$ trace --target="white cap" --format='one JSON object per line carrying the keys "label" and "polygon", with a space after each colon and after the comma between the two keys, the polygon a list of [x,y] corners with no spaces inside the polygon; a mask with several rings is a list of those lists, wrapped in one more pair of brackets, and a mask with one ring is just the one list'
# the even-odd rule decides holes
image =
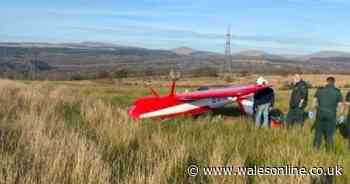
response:
{"label": "white cap", "polygon": [[256,84],[261,85],[267,84],[269,82],[267,80],[262,77],[259,77],[256,82]]}

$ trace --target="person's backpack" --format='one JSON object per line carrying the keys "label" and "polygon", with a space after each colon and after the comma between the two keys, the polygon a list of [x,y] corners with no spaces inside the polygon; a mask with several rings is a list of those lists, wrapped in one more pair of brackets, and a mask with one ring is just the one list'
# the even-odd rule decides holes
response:
{"label": "person's backpack", "polygon": [[272,110],[271,110],[269,114],[270,114],[270,120],[271,124],[270,127],[272,128],[276,128],[284,126],[284,125],[286,121],[286,117],[282,111],[278,109],[274,109]]}
{"label": "person's backpack", "polygon": [[[349,124],[347,123],[337,123],[337,128],[342,136],[345,138],[349,138],[350,134],[349,136]],[[345,122],[347,122],[346,120]]]}

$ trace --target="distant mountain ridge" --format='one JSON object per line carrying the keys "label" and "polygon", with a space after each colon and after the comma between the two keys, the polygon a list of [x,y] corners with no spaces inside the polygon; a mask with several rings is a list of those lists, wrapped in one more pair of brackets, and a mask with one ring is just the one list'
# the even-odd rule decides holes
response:
{"label": "distant mountain ridge", "polygon": [[[306,55],[285,55],[273,54],[259,50],[244,50],[242,51],[232,54],[233,59],[256,59],[277,60],[292,60],[301,61],[324,60],[332,60],[332,59],[336,60],[340,59],[345,60],[349,60],[350,63],[350,52],[336,51],[321,51],[313,53]],[[219,55],[223,56],[224,54],[217,53],[205,51],[201,51],[193,49],[189,47],[180,47],[170,50],[173,52],[180,55],[192,55],[199,54],[199,52],[202,56],[204,54],[213,55]]]}
{"label": "distant mountain ridge", "polygon": [[268,55],[268,53],[258,50],[243,50],[245,51],[241,51],[237,53],[234,53],[234,55],[249,56],[256,57],[260,57],[266,55]]}
{"label": "distant mountain ridge", "polygon": [[[206,57],[218,57],[222,58],[225,54],[206,51],[197,50],[189,47],[180,47],[169,50],[161,49],[151,49],[129,46],[124,46],[111,43],[88,41],[84,42],[72,43],[58,43],[36,42],[0,42],[0,47],[10,47],[31,48],[35,47],[40,48],[59,48],[82,49],[94,49],[101,50],[118,51],[122,50],[127,52],[132,54],[132,50],[141,51],[146,54],[147,51],[152,51],[152,55],[156,54],[154,51],[166,52],[184,56],[190,56],[203,58]],[[333,60],[350,61],[350,52],[334,51],[321,51],[305,55],[296,56],[273,54],[259,50],[244,50],[233,54],[232,55],[234,59],[255,59],[278,60],[295,60],[302,61],[325,60]]]}
{"label": "distant mountain ridge", "polygon": [[116,48],[121,47],[121,46],[114,44],[107,43],[101,42],[90,42],[70,43],[57,43],[37,42],[0,42],[0,46],[5,47],[22,47],[27,48],[25,47],[49,48],[75,48],[79,49],[96,48]]}
{"label": "distant mountain ridge", "polygon": [[[0,74],[9,74],[18,73],[25,76],[33,70],[43,73],[51,73],[53,72],[63,74],[61,79],[67,79],[77,71],[84,73],[90,76],[94,76],[97,71],[109,71],[112,73],[123,68],[131,70],[133,75],[143,74],[147,71],[162,73],[168,72],[169,68],[175,67],[179,70],[190,73],[196,73],[199,71],[221,71],[227,59],[223,53],[219,53],[199,50],[188,47],[181,47],[169,50],[161,49],[151,49],[98,42],[60,43],[20,42],[16,43],[6,42],[0,42]],[[323,51],[307,55],[283,55],[273,54],[259,50],[243,50],[243,51],[232,54],[232,67],[235,72],[245,71],[252,72],[282,72],[295,70],[296,67],[302,67],[305,71],[318,72],[349,72],[350,64],[350,53],[334,51]]]}
{"label": "distant mountain ridge", "polygon": [[350,53],[346,52],[336,51],[319,51],[321,52],[317,52],[309,55],[304,56],[304,58],[308,60],[314,58],[338,58],[336,57],[343,58],[350,58]]}
{"label": "distant mountain ridge", "polygon": [[273,54],[268,53],[263,51],[257,50],[246,50],[233,54],[234,59],[235,58],[246,59],[256,59],[273,60],[285,60],[288,59],[284,57],[279,55]]}
{"label": "distant mountain ridge", "polygon": [[[86,42],[68,43],[59,43],[37,42],[0,42],[0,47],[27,47],[56,48],[54,47],[61,48],[99,48],[104,49],[128,48],[132,49],[133,48],[137,49],[152,50],[166,50],[164,49],[150,49],[138,47],[118,45],[116,44],[103,42],[85,41]],[[306,55],[302,55],[297,57],[305,59],[316,58],[326,58],[343,57],[350,58],[350,52],[337,51],[325,50],[326,51],[321,51],[313,53]],[[245,50],[232,54],[235,56],[248,57],[259,57],[270,56],[288,58],[288,55],[278,54],[272,54],[264,51],[258,50],[249,49]],[[197,53],[207,53],[223,55],[223,54],[213,52],[197,50],[190,47],[182,46],[184,47],[173,48],[175,49],[167,50],[176,54],[183,55],[189,55]]]}
{"label": "distant mountain ridge", "polygon": [[177,48],[171,50],[171,51],[177,54],[182,55],[190,55],[195,52],[197,51],[189,47],[179,47]]}

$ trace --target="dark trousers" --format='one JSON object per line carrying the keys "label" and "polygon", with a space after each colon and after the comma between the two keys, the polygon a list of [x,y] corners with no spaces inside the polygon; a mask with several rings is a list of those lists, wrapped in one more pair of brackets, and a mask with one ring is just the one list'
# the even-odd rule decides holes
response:
{"label": "dark trousers", "polygon": [[348,131],[347,137],[349,141],[349,149],[350,147],[350,113],[349,111],[347,118],[346,126]]}
{"label": "dark trousers", "polygon": [[316,120],[315,125],[315,133],[314,140],[313,144],[315,148],[319,149],[322,143],[322,139],[324,138],[326,142],[326,149],[329,150],[333,149],[334,147],[334,141],[333,141],[336,128],[336,124],[335,122],[336,120],[332,121],[329,121],[325,122],[319,121],[318,123]]}
{"label": "dark trousers", "polygon": [[291,108],[288,113],[287,116],[287,126],[290,127],[295,126],[293,125],[298,125],[303,126],[304,124],[304,110],[300,108]]}

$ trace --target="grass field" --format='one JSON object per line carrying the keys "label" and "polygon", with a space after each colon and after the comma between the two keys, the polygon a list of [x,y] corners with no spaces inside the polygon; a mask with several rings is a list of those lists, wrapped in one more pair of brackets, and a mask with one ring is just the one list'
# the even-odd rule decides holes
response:
{"label": "grass field", "polygon": [[[36,82],[0,80],[0,183],[192,183],[313,183],[321,178],[294,176],[261,176],[257,177],[229,176],[204,176],[190,177],[186,172],[188,166],[194,163],[201,167],[233,165],[238,166],[279,166],[290,165],[311,167],[315,166],[328,167],[339,165],[343,167],[344,175],[335,178],[337,183],[350,183],[350,152],[347,142],[337,132],[334,152],[328,152],[323,148],[317,152],[312,146],[311,121],[307,120],[305,128],[285,129],[256,129],[250,118],[239,116],[208,115],[198,118],[177,119],[162,122],[154,121],[132,122],[125,111],[135,98],[149,93],[138,79],[126,79],[122,81],[108,81],[52,82],[46,81]],[[288,108],[288,90],[282,90],[287,77],[267,76],[277,91],[277,107],[286,112]],[[201,85],[228,84],[222,80],[217,78],[199,78],[179,80],[178,92],[195,88]],[[304,77],[315,86],[322,86],[325,76],[308,75]],[[154,80],[155,87],[160,89],[160,93],[168,93],[167,80]],[[248,76],[240,79],[233,80],[232,83],[254,82],[255,76]],[[340,86],[348,85],[349,76],[336,76]],[[315,92],[312,88],[310,96]]]}

